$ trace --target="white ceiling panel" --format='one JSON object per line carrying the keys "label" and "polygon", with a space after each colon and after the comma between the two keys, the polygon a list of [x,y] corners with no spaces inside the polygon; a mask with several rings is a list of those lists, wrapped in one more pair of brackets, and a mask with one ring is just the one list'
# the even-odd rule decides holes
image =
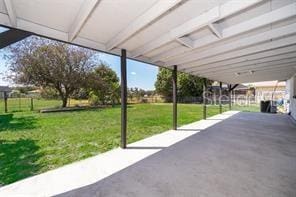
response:
{"label": "white ceiling panel", "polygon": [[106,43],[128,25],[153,5],[158,0],[148,0],[150,1],[144,0],[102,0],[97,7],[97,9],[93,13],[87,22],[82,30],[79,35],[82,37],[88,38],[92,40],[98,41],[102,43]]}
{"label": "white ceiling panel", "polygon": [[4,3],[4,0],[0,0],[0,13],[7,13],[6,7]]}
{"label": "white ceiling panel", "polygon": [[[40,35],[119,55],[121,49],[126,49],[128,57],[142,61],[170,68],[176,64],[180,71],[230,83],[284,79],[294,73],[294,67],[296,39],[296,0],[0,0],[0,24],[28,31]],[[247,73],[235,77],[234,73]],[[250,69],[254,70],[254,74],[247,74]]]}
{"label": "white ceiling panel", "polygon": [[33,23],[38,24],[58,30],[65,32],[67,32],[72,22],[75,18],[81,6],[84,1],[82,0],[49,0],[51,1],[45,0],[12,0],[12,4],[16,13],[16,17]]}
{"label": "white ceiling panel", "polygon": [[166,45],[156,49],[152,51],[147,54],[148,57],[153,57],[155,55],[165,52],[173,50],[173,49],[178,47],[182,47],[182,45],[176,41],[172,41],[174,42],[169,43]]}
{"label": "white ceiling panel", "polygon": [[184,1],[184,4],[175,9],[154,23],[153,23],[148,27],[131,38],[128,43],[124,45],[128,50],[133,50],[142,45],[154,39],[176,27],[208,10],[228,0],[208,0],[204,1],[196,0],[190,0],[188,1]]}

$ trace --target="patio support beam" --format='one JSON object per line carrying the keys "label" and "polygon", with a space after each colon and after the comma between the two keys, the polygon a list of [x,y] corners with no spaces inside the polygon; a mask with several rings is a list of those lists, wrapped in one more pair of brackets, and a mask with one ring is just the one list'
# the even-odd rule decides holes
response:
{"label": "patio support beam", "polygon": [[206,93],[207,89],[206,78],[203,78],[203,119],[206,119],[207,112],[206,103]]}
{"label": "patio support beam", "polygon": [[221,74],[227,74],[239,72],[249,71],[255,69],[255,70],[259,68],[265,68],[271,66],[275,67],[274,66],[292,64],[296,62],[296,52],[288,54],[280,55],[272,57],[264,58],[256,60],[249,61],[247,60],[241,63],[235,64],[227,65],[222,68],[217,67],[216,69],[207,69],[207,71],[202,72],[198,72],[199,74],[208,76],[212,75],[213,76],[218,73]]}
{"label": "patio support beam", "polygon": [[220,115],[222,112],[222,100],[221,102],[222,96],[222,82],[220,82],[219,85],[219,109]]}
{"label": "patio support beam", "polygon": [[[243,38],[236,41],[221,45],[220,45],[216,47],[206,49],[202,51],[197,51],[200,49],[195,49],[189,52],[176,57],[175,57],[169,61],[166,62],[167,67],[168,66],[176,64],[182,64],[181,68],[184,69],[193,66],[188,66],[188,64],[191,65],[191,63],[195,65],[194,62],[199,61],[206,58],[215,57],[219,55],[224,54],[227,52],[236,51],[250,48],[253,46],[260,48],[259,45],[265,45],[261,43],[263,43],[271,40],[275,40],[281,37],[294,35],[296,32],[296,24],[293,24],[274,29],[261,33]],[[197,56],[197,52],[199,52],[198,55]],[[279,40],[283,40],[285,39],[281,39]],[[185,64],[187,65],[182,65]]]}
{"label": "patio support beam", "polygon": [[207,11],[202,14],[187,21],[181,25],[164,34],[160,36],[156,39],[137,49],[131,52],[131,57],[137,57],[141,55],[145,54],[170,42],[171,42],[177,38],[179,38],[198,30],[206,26],[210,23],[214,23],[224,18],[239,12],[258,3],[262,2],[262,0],[253,0],[243,1],[237,4],[237,0],[230,0],[230,1],[215,7]]}
{"label": "patio support beam", "polygon": [[240,84],[235,84],[235,85],[231,87],[230,91],[232,91]]}
{"label": "patio support beam", "polygon": [[231,84],[228,84],[228,90],[229,104],[229,110],[231,110],[231,87],[232,89]]}
{"label": "patio support beam", "polygon": [[[295,35],[287,37],[276,40],[273,40],[273,41],[242,49],[239,49],[231,52],[227,52],[223,54],[217,55],[213,57],[195,61],[195,62],[188,64],[187,65],[186,71],[188,72],[189,69],[192,70],[192,74],[198,74],[200,70],[205,70],[211,67],[205,66],[206,65],[213,64],[217,67],[217,62],[221,62],[220,68],[229,62],[232,62],[241,63],[250,58],[266,57],[281,54],[288,52],[295,52],[296,37]],[[180,66],[178,70],[181,70]]]}
{"label": "patio support beam", "polygon": [[193,40],[192,40],[188,37],[184,36],[186,37],[177,38],[176,40],[181,44],[189,48],[193,49],[194,48],[193,44]]}
{"label": "patio support beam", "polygon": [[178,66],[174,65],[172,73],[172,77],[173,93],[173,130],[177,130],[177,67]]}
{"label": "patio support beam", "polygon": [[4,32],[0,33],[0,49],[1,49],[17,42],[26,38],[31,35],[32,35],[32,33],[20,30],[12,29],[11,29]]}
{"label": "patio support beam", "polygon": [[221,26],[215,23],[209,23],[208,27],[209,27],[213,34],[218,38],[223,38],[222,29],[223,28],[219,27]]}
{"label": "patio support beam", "polygon": [[127,134],[127,84],[126,65],[126,51],[127,50],[123,49],[121,51],[121,148],[126,148],[127,140],[126,138]]}
{"label": "patio support beam", "polygon": [[[222,37],[221,38],[211,35],[209,35],[200,39],[195,40],[193,44],[195,48],[203,47],[234,36],[262,27],[266,25],[278,22],[287,19],[296,15],[296,3],[291,4],[259,16],[226,28],[224,29],[218,26],[216,28]],[[185,50],[182,48],[176,48],[169,51],[164,52],[153,57],[151,57],[151,61],[156,62],[162,59],[170,59],[175,57],[183,53],[184,54],[192,50],[193,49],[189,49]],[[186,65],[179,66],[179,70],[189,67]],[[211,28],[210,22],[208,26]],[[212,29],[212,31],[214,30],[216,29]]]}
{"label": "patio support beam", "polygon": [[123,30],[114,37],[114,38],[107,42],[107,50],[111,50],[116,47],[123,43],[125,41],[138,32],[143,29],[154,21],[155,21],[163,15],[168,12],[180,3],[183,1],[179,0],[172,0],[164,2],[165,1],[159,0],[149,9],[142,15],[138,17],[135,21],[130,24]]}
{"label": "patio support beam", "polygon": [[235,84],[233,87],[230,83],[228,86],[228,90],[229,96],[228,94],[229,98],[229,110],[233,109],[232,108],[232,100],[231,99],[232,95],[232,91],[240,84]]}
{"label": "patio support beam", "polygon": [[293,53],[296,53],[296,46],[294,45],[290,45],[292,46],[283,47],[271,50],[263,51],[252,54],[236,57],[228,59],[226,54],[224,61],[223,58],[221,61],[215,62],[210,62],[205,64],[199,63],[198,62],[198,67],[194,66],[190,68],[185,69],[187,72],[198,73],[205,70],[214,71],[212,70],[217,71],[222,69],[232,69],[237,66],[246,66],[251,65],[255,63],[260,63],[272,61],[275,61],[287,58],[296,57]]}

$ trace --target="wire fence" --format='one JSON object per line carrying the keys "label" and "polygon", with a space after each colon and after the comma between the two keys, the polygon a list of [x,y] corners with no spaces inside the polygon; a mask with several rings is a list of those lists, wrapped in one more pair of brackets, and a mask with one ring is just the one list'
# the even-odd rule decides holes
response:
{"label": "wire fence", "polygon": [[[6,107],[5,106],[5,100],[3,99],[0,100],[0,113],[4,113],[5,111],[5,107],[7,111],[7,113],[21,112],[32,111],[39,111],[43,109],[56,108],[61,107],[62,102],[60,101],[62,100],[52,99],[33,98],[27,97],[8,97]],[[89,101],[87,100],[83,100],[69,99],[67,107],[71,107],[84,106],[89,105]]]}
{"label": "wire fence", "polygon": [[[10,113],[16,112],[37,111],[44,109],[57,108],[61,107],[61,100],[55,99],[49,99],[28,97],[21,95],[17,97],[9,97],[7,100],[7,112]],[[231,110],[248,111],[260,111],[259,103],[256,103],[254,99],[239,97],[232,97],[231,105],[232,105]],[[229,99],[227,95],[223,95],[221,98],[216,96],[211,95],[206,97],[206,102],[210,114],[212,110],[213,111],[220,111],[219,103],[219,99],[221,99],[222,109],[223,107],[223,112],[229,110]],[[164,97],[156,95],[150,96],[128,98],[128,103],[132,104],[141,103],[159,103],[172,102]],[[178,103],[183,104],[203,104],[203,97],[184,97],[182,98],[178,98]],[[78,100],[76,99],[69,99],[68,102],[67,107],[76,107],[91,106],[89,100],[85,99]],[[5,103],[3,97],[0,101],[0,113],[5,113]]]}

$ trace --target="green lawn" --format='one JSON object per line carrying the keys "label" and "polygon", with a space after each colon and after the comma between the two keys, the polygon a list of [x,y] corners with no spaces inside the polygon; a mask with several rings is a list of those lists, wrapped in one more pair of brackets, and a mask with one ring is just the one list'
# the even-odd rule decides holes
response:
{"label": "green lawn", "polygon": [[[64,112],[44,114],[30,111],[5,114],[0,114],[0,184],[7,184],[66,164],[98,154],[119,146],[120,140],[120,107],[93,110],[74,112]],[[136,104],[128,106],[128,142],[130,143],[167,130],[172,127],[172,104]],[[179,115],[178,119],[179,125],[185,124],[202,119],[202,107],[199,105],[183,104],[179,104]],[[211,116],[218,113],[218,107],[210,106],[207,114]]]}
{"label": "green lawn", "polygon": [[[0,185],[11,183],[21,179],[53,169],[66,164],[98,154],[119,146],[120,138],[120,106],[116,106],[118,107],[102,109],[74,112],[64,112],[43,114],[31,111],[10,113],[6,114],[0,112]],[[130,143],[167,130],[172,127],[172,104],[136,104],[128,106],[128,143]],[[178,124],[182,125],[202,119],[202,106],[195,104],[178,104]],[[208,116],[212,116],[220,112],[218,106],[208,106]]]}

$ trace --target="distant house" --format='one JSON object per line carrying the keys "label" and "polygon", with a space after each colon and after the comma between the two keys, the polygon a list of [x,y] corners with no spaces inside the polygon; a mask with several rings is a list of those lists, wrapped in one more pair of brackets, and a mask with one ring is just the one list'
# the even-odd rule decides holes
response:
{"label": "distant house", "polygon": [[[286,82],[268,81],[266,82],[260,82],[245,84],[239,84],[232,92],[232,97],[231,95],[232,102],[237,103],[247,102],[254,103],[260,103],[261,100],[277,100],[285,98]],[[219,87],[218,83],[213,83],[212,86],[212,90],[214,95],[219,96]],[[228,88],[226,84],[223,84],[222,89],[223,94],[228,96]]]}
{"label": "distant house", "polygon": [[[243,95],[247,94],[248,90],[250,90],[250,88],[249,87],[242,84],[238,84],[240,85],[236,86],[234,90],[235,90],[237,94],[243,94]],[[218,82],[213,82],[211,87],[211,91],[216,92],[214,93],[219,94],[220,87]],[[223,94],[229,95],[228,94],[228,88],[227,84],[223,84],[222,87]]]}
{"label": "distant house", "polygon": [[276,100],[283,99],[285,96],[286,86],[286,82],[270,81],[266,81],[268,82],[260,82],[252,83],[248,84],[249,87],[253,87],[255,90],[255,97],[258,104],[261,100]]}
{"label": "distant house", "polygon": [[7,95],[13,90],[7,86],[0,86],[0,98],[4,98],[4,95],[7,94]]}

